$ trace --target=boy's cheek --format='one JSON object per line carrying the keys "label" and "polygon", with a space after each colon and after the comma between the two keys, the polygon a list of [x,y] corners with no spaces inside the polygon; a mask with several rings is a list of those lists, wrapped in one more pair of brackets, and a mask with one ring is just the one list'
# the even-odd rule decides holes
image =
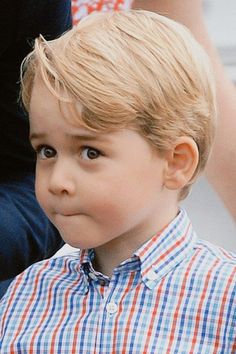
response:
{"label": "boy's cheek", "polygon": [[[41,207],[44,211],[47,215],[48,214],[47,210],[48,210],[49,202],[49,197],[46,191],[46,184],[42,182],[44,181],[42,180],[36,176],[35,185],[35,192],[37,200]],[[48,215],[47,216],[50,218],[50,216]]]}

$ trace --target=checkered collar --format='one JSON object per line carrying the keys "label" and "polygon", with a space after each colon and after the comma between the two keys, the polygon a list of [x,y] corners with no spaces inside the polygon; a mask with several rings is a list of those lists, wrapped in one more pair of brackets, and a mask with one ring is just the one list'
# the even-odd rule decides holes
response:
{"label": "checkered collar", "polygon": [[[185,210],[181,209],[175,219],[166,227],[160,232],[155,235],[141,246],[138,250],[134,252],[133,256],[129,259],[121,263],[114,271],[114,273],[140,270],[142,280],[149,289],[153,289],[162,278],[184,260],[191,256],[193,251],[196,240],[196,236],[194,232],[190,221]],[[104,276],[99,273],[94,271],[92,264],[94,256],[94,251],[92,250],[82,250],[80,256],[80,261],[81,267],[86,274],[92,276],[93,272],[95,274],[94,278],[97,277],[103,278],[104,283],[109,282],[108,277]]]}

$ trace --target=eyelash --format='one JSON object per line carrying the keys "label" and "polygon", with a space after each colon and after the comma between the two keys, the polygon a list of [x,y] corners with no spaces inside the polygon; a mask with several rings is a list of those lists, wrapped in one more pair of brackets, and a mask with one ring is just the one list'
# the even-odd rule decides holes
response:
{"label": "eyelash", "polygon": [[88,160],[92,160],[96,159],[101,156],[103,156],[102,152],[99,150],[91,146],[82,146],[81,149],[81,153],[80,153],[82,157],[83,152],[86,150],[92,150],[96,152],[98,156],[94,158],[88,158]]}
{"label": "eyelash", "polygon": [[[45,160],[48,159],[55,157],[56,153],[56,150],[51,147],[48,145],[40,145],[38,146],[34,149],[38,158]],[[55,154],[54,156],[48,157],[41,157],[40,154],[42,153],[43,149],[47,149],[52,151],[51,152],[53,151]]]}
{"label": "eyelash", "polygon": [[[54,158],[56,154],[56,150],[50,146],[48,145],[39,145],[34,149],[38,158],[44,160],[51,159],[49,158]],[[96,159],[101,156],[104,156],[102,152],[99,150],[91,146],[82,146],[80,149],[80,156],[82,156],[83,159],[88,160],[92,160]],[[82,155],[86,150],[93,150],[94,153],[94,150],[97,154],[97,157],[91,158],[84,158]],[[50,150],[51,154],[53,151],[53,156],[49,156],[47,157],[43,156],[45,157],[39,156],[43,153],[43,149],[47,149]]]}

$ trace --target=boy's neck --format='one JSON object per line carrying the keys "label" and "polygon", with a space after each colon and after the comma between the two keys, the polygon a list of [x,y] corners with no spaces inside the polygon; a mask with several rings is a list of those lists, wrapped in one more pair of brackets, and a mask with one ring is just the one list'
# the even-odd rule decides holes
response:
{"label": "boy's neck", "polygon": [[103,245],[95,249],[95,257],[93,263],[94,269],[111,278],[114,269],[120,264],[124,261],[132,257],[133,253],[138,249],[147,241],[163,229],[177,216],[178,212],[178,208],[174,208],[172,212],[168,213],[168,217],[163,217],[161,221],[160,218],[158,222],[155,226],[148,227],[144,224],[142,228],[134,229],[132,233],[122,235]]}

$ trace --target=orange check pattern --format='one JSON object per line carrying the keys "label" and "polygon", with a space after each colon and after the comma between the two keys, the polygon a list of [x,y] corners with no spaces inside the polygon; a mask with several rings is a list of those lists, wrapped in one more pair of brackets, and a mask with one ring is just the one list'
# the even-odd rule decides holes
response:
{"label": "orange check pattern", "polygon": [[87,15],[95,11],[111,11],[124,10],[130,8],[132,1],[133,0],[72,0],[72,9],[73,23],[76,24],[78,23],[80,19],[81,19]]}

